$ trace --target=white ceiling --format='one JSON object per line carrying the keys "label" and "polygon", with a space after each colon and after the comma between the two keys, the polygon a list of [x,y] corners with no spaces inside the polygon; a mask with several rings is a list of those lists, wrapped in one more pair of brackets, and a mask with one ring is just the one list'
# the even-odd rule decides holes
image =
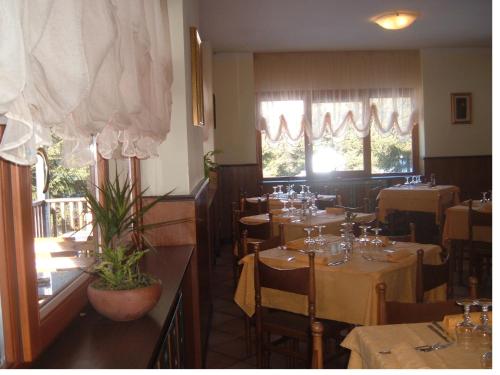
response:
{"label": "white ceiling", "polygon": [[[491,0],[200,0],[200,32],[203,39],[211,42],[214,52],[229,51],[257,51],[352,50],[375,49],[402,49],[406,48],[491,46],[492,30],[492,11]],[[384,30],[369,20],[373,15],[390,10],[413,10],[421,13],[420,18],[407,29],[396,31]]]}

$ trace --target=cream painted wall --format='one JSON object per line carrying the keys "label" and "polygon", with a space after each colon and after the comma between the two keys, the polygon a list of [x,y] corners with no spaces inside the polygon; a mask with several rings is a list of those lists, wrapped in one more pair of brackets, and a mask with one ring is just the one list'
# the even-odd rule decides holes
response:
{"label": "cream painted wall", "polygon": [[216,129],[214,130],[215,148],[224,151],[215,157],[218,164],[233,164],[256,163],[255,109],[254,94],[253,53],[216,53],[213,58],[213,87],[216,99]]}
{"label": "cream painted wall", "polygon": [[[421,67],[423,87],[425,144],[422,157],[445,156],[492,155],[492,71],[491,48],[437,48],[421,50]],[[472,92],[472,125],[451,125],[450,94],[455,92]]]}
{"label": "cream painted wall", "polygon": [[171,129],[166,139],[159,147],[159,158],[141,161],[141,171],[142,187],[149,187],[148,195],[160,195],[174,189],[173,194],[189,194],[194,187],[203,179],[203,128],[192,126],[191,95],[190,40],[189,27],[198,25],[198,0],[165,0],[161,3],[168,6],[173,69],[172,101]]}

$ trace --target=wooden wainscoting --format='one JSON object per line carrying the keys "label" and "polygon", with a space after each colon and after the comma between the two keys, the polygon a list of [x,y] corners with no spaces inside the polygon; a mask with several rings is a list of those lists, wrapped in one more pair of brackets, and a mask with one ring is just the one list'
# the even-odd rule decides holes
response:
{"label": "wooden wainscoting", "polygon": [[481,199],[481,192],[491,190],[492,188],[492,159],[491,155],[485,155],[481,156],[461,156],[439,157],[424,157],[424,166],[425,174],[428,179],[432,172],[436,174],[436,182],[439,184],[449,184],[459,186],[461,190],[461,199],[467,199],[472,198],[477,199]]}
{"label": "wooden wainscoting", "polygon": [[[148,240],[155,246],[195,245],[195,249],[188,268],[183,285],[185,317],[186,325],[186,345],[189,349],[186,354],[189,367],[194,368],[202,368],[205,359],[212,311],[210,280],[212,261],[212,251],[208,231],[213,225],[210,221],[210,205],[213,201],[210,195],[214,193],[209,188],[208,180],[204,180],[188,195],[171,195],[165,198],[149,211],[144,219],[144,224],[148,224],[173,220],[187,219],[188,221],[172,225],[164,226],[150,230],[147,234]],[[156,197],[146,197],[143,203],[145,205]]]}
{"label": "wooden wainscoting", "polygon": [[245,192],[249,196],[254,196],[261,193],[261,171],[258,164],[239,164],[235,165],[218,165],[218,190],[217,194],[221,228],[220,229],[222,240],[229,240],[231,233],[231,203],[238,201],[240,192]]}

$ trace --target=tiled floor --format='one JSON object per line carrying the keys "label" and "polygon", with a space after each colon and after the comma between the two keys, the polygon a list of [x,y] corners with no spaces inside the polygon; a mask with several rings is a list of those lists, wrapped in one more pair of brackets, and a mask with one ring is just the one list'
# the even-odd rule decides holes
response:
{"label": "tiled floor", "polygon": [[[211,283],[212,287],[213,306],[214,308],[206,361],[206,368],[211,369],[251,369],[256,368],[256,358],[254,353],[247,355],[246,350],[244,331],[244,324],[243,311],[233,302],[234,290],[232,262],[232,256],[230,251],[230,247],[223,247],[213,270]],[[271,368],[287,368],[286,359],[279,355],[271,355]],[[336,368],[345,366],[347,358],[343,358],[343,363],[337,362],[329,364]],[[303,364],[297,364],[298,367],[304,367]]]}
{"label": "tiled floor", "polygon": [[[233,302],[234,291],[231,250],[229,246],[223,247],[214,267],[211,281],[213,302],[213,316],[206,360],[206,369],[251,369],[256,367],[256,359],[254,354],[247,355],[244,337],[244,326],[243,311]],[[287,368],[285,359],[278,355],[271,355],[271,368]],[[328,364],[324,367],[337,368],[342,368],[346,366],[348,357],[345,356]],[[464,296],[468,293],[466,288],[455,283],[455,296]],[[479,291],[480,296],[491,298],[491,283],[488,287]]]}

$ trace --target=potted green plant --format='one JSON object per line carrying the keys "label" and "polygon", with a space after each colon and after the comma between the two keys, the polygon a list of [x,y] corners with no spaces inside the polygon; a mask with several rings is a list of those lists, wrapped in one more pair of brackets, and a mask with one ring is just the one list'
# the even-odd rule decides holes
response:
{"label": "potted green plant", "polygon": [[134,196],[136,182],[132,183],[127,179],[121,183],[117,173],[114,180],[106,179],[102,187],[97,187],[102,200],[96,198],[93,193],[87,189],[85,196],[93,216],[93,226],[99,228],[101,237],[100,251],[96,257],[96,262],[90,271],[96,278],[88,287],[87,292],[90,303],[101,314],[115,321],[127,321],[136,319],[142,316],[152,309],[158,301],[161,294],[161,282],[149,274],[141,272],[140,265],[140,260],[152,247],[143,245],[148,243],[143,236],[144,231],[156,226],[185,222],[185,219],[145,225],[142,220],[145,214],[159,202],[164,196],[155,199],[138,210],[133,210],[138,202],[142,200],[147,189]]}
{"label": "potted green plant", "polygon": [[220,150],[212,150],[204,154],[203,163],[204,161],[204,174],[205,178],[210,178],[211,182],[213,182],[216,186],[216,180],[217,174],[216,176],[215,170],[218,165],[213,159],[216,154],[219,154],[223,152]]}

